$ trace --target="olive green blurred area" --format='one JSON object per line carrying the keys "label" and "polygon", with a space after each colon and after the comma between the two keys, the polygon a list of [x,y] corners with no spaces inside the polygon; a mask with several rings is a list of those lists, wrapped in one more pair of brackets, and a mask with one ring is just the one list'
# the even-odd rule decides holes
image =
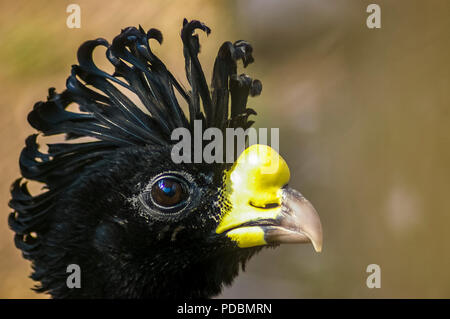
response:
{"label": "olive green blurred area", "polygon": [[[0,298],[46,298],[31,291],[34,284],[29,277],[31,266],[14,246],[12,233],[7,226],[9,186],[19,175],[18,158],[26,137],[33,132],[25,118],[35,102],[46,99],[48,87],[63,90],[71,65],[76,63],[76,50],[83,41],[103,37],[110,40],[126,26],[156,27],[163,32],[165,42],[154,50],[178,78],[185,83],[182,48],[179,36],[183,18],[202,20],[213,30],[210,36],[199,35],[202,46],[200,58],[209,78],[220,43],[229,40],[245,39],[253,44],[255,62],[244,71],[263,82],[263,91],[260,97],[249,100],[249,105],[258,111],[257,127],[280,127],[280,152],[290,166],[292,178],[290,185],[299,190],[313,203],[321,217],[324,230],[324,249],[317,255],[310,245],[288,245],[263,251],[249,262],[245,271],[218,297],[233,298],[450,298],[450,92],[450,36],[450,1],[360,1],[304,0],[188,1],[29,1],[1,1],[0,14],[0,171],[1,175],[0,192],[2,215],[0,219]],[[81,6],[81,29],[68,29],[66,8],[72,2]],[[381,29],[368,29],[366,8],[372,2],[381,6]],[[369,289],[366,284],[368,264],[378,264],[381,268],[381,289]],[[100,48],[95,56],[100,66],[108,66]]]}

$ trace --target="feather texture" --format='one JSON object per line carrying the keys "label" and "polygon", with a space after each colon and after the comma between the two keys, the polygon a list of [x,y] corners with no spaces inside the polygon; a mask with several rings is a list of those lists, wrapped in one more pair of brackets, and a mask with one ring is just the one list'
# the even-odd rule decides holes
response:
{"label": "feather texture", "polygon": [[[194,34],[197,29],[210,34],[210,29],[201,22],[194,20],[189,22],[185,18],[181,33],[185,63],[186,75],[191,90],[184,89],[160,59],[153,54],[149,41],[154,40],[160,44],[164,41],[161,32],[155,28],[145,32],[141,26],[124,28],[111,44],[101,38],[83,43],[77,53],[78,65],[74,65],[66,83],[66,90],[57,94],[54,88],[50,88],[47,101],[36,103],[28,116],[29,124],[45,136],[64,134],[67,142],[49,144],[48,153],[40,152],[36,134],[29,136],[20,157],[21,177],[12,184],[10,206],[15,211],[9,215],[9,225],[16,232],[15,239],[16,246],[22,250],[25,258],[32,259],[38,252],[40,233],[45,231],[46,222],[59,195],[69,188],[90,165],[97,164],[108,154],[120,148],[141,147],[147,145],[166,146],[171,144],[170,135],[175,128],[183,127],[192,130],[194,120],[203,120],[203,130],[213,126],[223,130],[228,127],[248,128],[253,122],[248,120],[249,115],[257,114],[246,106],[248,96],[260,95],[262,85],[258,80],[253,80],[245,74],[237,75],[237,61],[242,59],[244,67],[253,62],[252,47],[246,41],[226,42],[220,47],[214,66],[211,90],[208,86],[198,56],[200,48],[198,35]],[[114,67],[114,74],[110,74],[98,68],[93,60],[93,51],[100,46],[106,47],[106,57]],[[30,195],[26,180],[38,181],[45,184],[45,192],[36,196]],[[184,114],[176,97],[176,91],[189,107],[188,117]],[[138,107],[129,96],[135,94],[146,110]],[[95,140],[87,142],[68,141],[83,137],[89,137]],[[72,104],[77,104],[80,112],[72,112],[67,109]]]}

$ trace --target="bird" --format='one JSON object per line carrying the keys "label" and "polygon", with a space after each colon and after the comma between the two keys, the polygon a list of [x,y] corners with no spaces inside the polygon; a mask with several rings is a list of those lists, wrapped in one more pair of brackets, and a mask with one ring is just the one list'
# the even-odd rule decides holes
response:
{"label": "bird", "polygon": [[[262,82],[238,71],[238,62],[245,68],[254,61],[253,47],[246,41],[225,42],[220,46],[213,68],[211,85],[207,83],[198,55],[200,51],[199,32],[211,33],[210,27],[199,21],[184,19],[181,31],[186,76],[189,88],[182,85],[153,52],[149,43],[163,43],[162,31],[152,28],[146,32],[142,26],[124,28],[110,43],[102,37],[84,42],[77,51],[78,64],[73,65],[64,90],[58,94],[55,88],[49,88],[47,100],[37,102],[28,116],[28,122],[37,132],[27,138],[19,158],[21,177],[12,183],[8,223],[14,234],[15,245],[32,265],[31,278],[36,282],[35,291],[57,299],[70,298],[122,298],[183,299],[211,298],[220,294],[223,288],[230,285],[251,258],[263,249],[286,243],[311,243],[317,252],[322,249],[322,225],[316,210],[302,194],[289,186],[290,172],[285,160],[270,146],[259,144],[249,145],[231,162],[174,163],[171,158],[174,142],[170,135],[177,127],[193,131],[195,121],[202,122],[202,130],[236,128],[248,129],[254,123],[249,118],[257,113],[247,106],[248,98],[258,96],[262,90]],[[99,68],[92,59],[96,47],[105,47],[107,59],[114,69],[112,74]],[[77,265],[80,270],[80,287],[68,287],[68,265]],[[61,142],[48,143],[45,152],[37,140],[43,136],[64,136]],[[42,191],[35,194],[29,188],[30,181],[42,184]],[[272,163],[278,163],[269,173],[263,170]]]}

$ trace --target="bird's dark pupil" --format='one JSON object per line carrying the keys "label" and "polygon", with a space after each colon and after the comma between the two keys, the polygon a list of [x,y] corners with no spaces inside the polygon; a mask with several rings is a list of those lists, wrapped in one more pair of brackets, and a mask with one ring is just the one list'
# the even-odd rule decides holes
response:
{"label": "bird's dark pupil", "polygon": [[165,207],[171,207],[175,206],[184,200],[187,196],[187,195],[180,183],[180,182],[175,179],[171,178],[161,178],[152,186],[151,193],[154,202],[159,205]]}
{"label": "bird's dark pupil", "polygon": [[159,188],[166,194],[164,195],[171,197],[175,195],[177,189],[176,184],[170,181],[163,179],[164,180],[160,180],[158,183]]}

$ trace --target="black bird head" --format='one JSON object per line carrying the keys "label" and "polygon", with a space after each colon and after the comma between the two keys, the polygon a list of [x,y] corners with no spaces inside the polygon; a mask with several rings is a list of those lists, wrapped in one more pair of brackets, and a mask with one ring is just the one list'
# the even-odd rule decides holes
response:
{"label": "black bird head", "polygon": [[[37,102],[28,117],[29,123],[45,136],[64,134],[65,142],[48,144],[48,151],[44,153],[39,148],[36,135],[29,136],[20,157],[21,178],[12,185],[10,206],[15,210],[9,217],[9,224],[15,233],[15,244],[33,264],[32,278],[41,283],[35,289],[58,298],[115,297],[191,298],[206,297],[218,294],[224,284],[230,284],[248,259],[263,247],[288,242],[312,242],[317,251],[321,249],[322,237],[320,221],[313,207],[296,191],[288,188],[289,169],[277,152],[266,146],[254,145],[246,149],[235,163],[174,163],[171,158],[174,143],[170,136],[176,128],[185,128],[194,133],[194,120],[201,121],[203,129],[249,128],[252,123],[248,118],[254,111],[246,106],[248,96],[258,96],[262,87],[260,82],[237,72],[237,61],[242,60],[244,67],[253,62],[251,46],[246,41],[226,42],[220,47],[214,66],[211,89],[207,85],[198,57],[200,46],[195,30],[210,31],[202,22],[185,20],[181,31],[189,90],[184,89],[151,50],[149,40],[162,41],[162,34],[157,29],[125,28],[110,44],[104,39],[87,41],[78,49],[78,65],[74,65],[63,92],[58,94],[51,88],[46,102]],[[92,59],[93,50],[100,45],[106,47],[106,57],[115,69],[114,75],[97,68]],[[81,268],[81,288],[69,288],[66,284],[67,266],[75,263]],[[45,184],[44,192],[34,195],[30,194],[25,179]],[[188,104],[189,120],[180,107],[180,98]],[[263,170],[276,162],[275,168],[268,173]],[[71,105],[78,106],[78,111],[68,111]]]}

